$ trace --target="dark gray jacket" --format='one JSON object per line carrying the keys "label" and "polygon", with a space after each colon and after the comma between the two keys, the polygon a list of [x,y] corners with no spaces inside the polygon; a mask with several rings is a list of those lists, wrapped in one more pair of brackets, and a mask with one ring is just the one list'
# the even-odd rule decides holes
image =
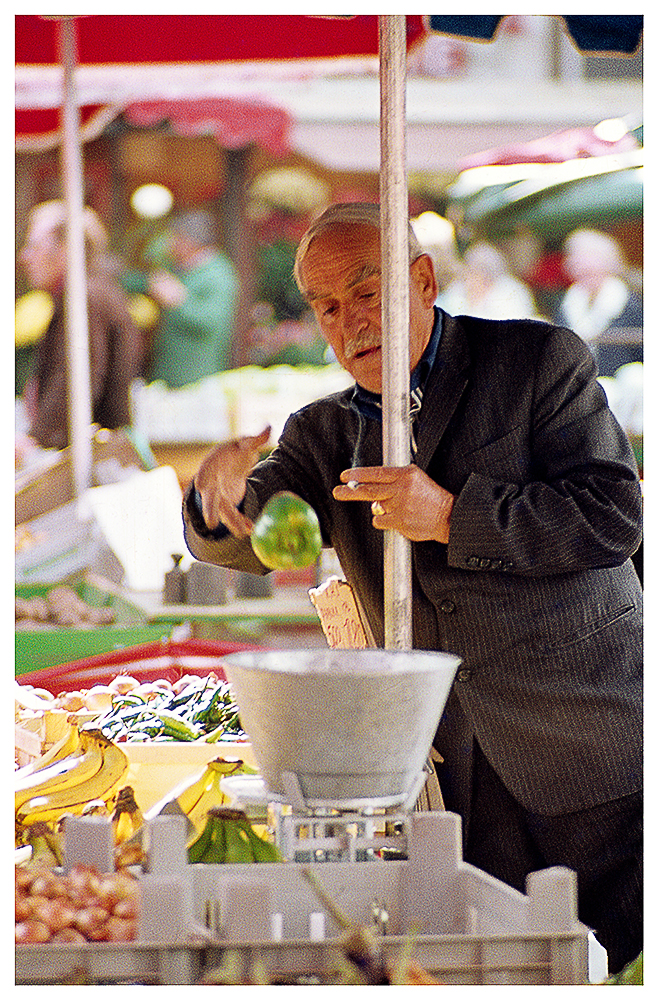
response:
{"label": "dark gray jacket", "polygon": [[[632,449],[608,407],[587,346],[571,331],[533,321],[490,321],[446,315],[437,357],[426,386],[418,434],[417,464],[457,498],[452,514],[449,544],[412,543],[414,648],[454,651],[464,659],[434,743],[446,760],[444,792],[447,807],[468,812],[468,760],[473,735],[512,794],[527,808],[545,814],[564,813],[628,794],[642,787],[642,592],[631,558],[641,540],[641,491]],[[382,464],[381,425],[358,414],[350,389],[310,404],[290,417],[275,450],[250,476],[244,511],[253,519],[272,493],[289,489],[306,499],[317,512],[326,542],[334,547],[346,576],[358,593],[378,643],[383,645],[383,534],[371,526],[370,504],[335,502],[331,493],[341,471],[353,466]],[[190,551],[200,559],[264,574],[247,540],[212,539],[187,495],[184,505],[185,534]]]}

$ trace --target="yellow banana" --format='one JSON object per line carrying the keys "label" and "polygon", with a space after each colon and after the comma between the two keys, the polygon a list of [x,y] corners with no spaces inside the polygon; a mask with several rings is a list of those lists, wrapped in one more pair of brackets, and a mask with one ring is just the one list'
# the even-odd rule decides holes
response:
{"label": "yellow banana", "polygon": [[201,797],[192,808],[187,812],[188,818],[198,832],[205,822],[209,810],[216,807],[226,806],[230,801],[228,797],[222,790],[220,786],[222,778],[237,774],[256,774],[255,770],[240,760],[235,760],[219,758],[208,763],[206,774],[206,786]]}
{"label": "yellow banana", "polygon": [[18,818],[27,826],[39,820],[56,821],[63,812],[80,815],[89,801],[96,799],[102,799],[107,802],[114,795],[128,768],[128,759],[122,749],[110,741],[99,731],[87,731],[101,758],[101,766],[97,771],[81,782],[57,790],[45,795],[37,795],[22,804],[18,812]]}
{"label": "yellow banana", "polygon": [[80,739],[78,726],[72,723],[63,737],[51,746],[49,750],[35,761],[20,768],[14,772],[15,782],[20,782],[29,775],[41,771],[55,762],[65,758],[79,751]]}
{"label": "yellow banana", "polygon": [[53,763],[47,767],[27,776],[15,785],[15,809],[17,810],[26,802],[38,796],[47,796],[61,789],[68,789],[85,781],[101,769],[103,761],[102,748],[98,741],[82,733],[79,751]]}

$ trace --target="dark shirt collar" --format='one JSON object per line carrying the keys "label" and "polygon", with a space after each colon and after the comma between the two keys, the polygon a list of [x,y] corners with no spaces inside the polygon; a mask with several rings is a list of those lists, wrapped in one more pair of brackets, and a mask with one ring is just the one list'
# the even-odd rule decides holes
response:
{"label": "dark shirt collar", "polygon": [[[420,360],[412,372],[410,379],[410,390],[423,389],[434,364],[442,331],[442,314],[440,310],[434,307],[435,319],[430,339]],[[353,402],[364,415],[372,418],[381,420],[381,411],[382,399],[381,395],[368,391],[357,383],[353,395]]]}

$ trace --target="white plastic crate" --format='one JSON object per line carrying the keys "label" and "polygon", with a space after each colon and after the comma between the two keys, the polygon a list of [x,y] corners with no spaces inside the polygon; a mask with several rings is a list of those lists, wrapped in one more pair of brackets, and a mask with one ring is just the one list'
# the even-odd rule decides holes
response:
{"label": "white plastic crate", "polygon": [[[387,960],[393,966],[410,939],[413,960],[445,984],[504,985],[584,985],[588,983],[588,928],[576,918],[576,876],[566,868],[553,868],[530,875],[526,894],[519,893],[461,859],[460,819],[454,813],[411,813],[407,838],[408,861],[328,862],[312,866],[326,891],[352,923],[373,927],[374,908],[387,913],[387,934],[379,939]],[[188,940],[140,941],[133,946],[91,945],[81,947],[44,945],[21,946],[16,949],[16,982],[20,984],[61,982],[81,967],[91,982],[150,982],[164,984],[197,983],[201,975],[219,964],[224,947],[239,955],[246,970],[257,961],[274,983],[298,975],[328,975],[338,966],[341,929],[327,913],[302,874],[303,864],[287,862],[278,864],[176,866],[181,891],[167,898],[191,898],[192,918],[178,921]],[[199,944],[192,931],[208,924],[207,913],[213,914],[209,936],[219,927],[223,938]],[[176,926],[175,914],[168,913],[167,927]],[[171,859],[162,878],[171,878]],[[153,928],[153,913],[144,922]],[[146,877],[158,881],[158,872]]]}

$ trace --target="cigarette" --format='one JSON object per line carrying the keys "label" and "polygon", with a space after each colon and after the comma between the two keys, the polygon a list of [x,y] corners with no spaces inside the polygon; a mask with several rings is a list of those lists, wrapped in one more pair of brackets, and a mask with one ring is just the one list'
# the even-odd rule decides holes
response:
{"label": "cigarette", "polygon": [[359,486],[361,484],[357,481],[351,480],[347,482],[346,486],[352,490],[356,490]]}

